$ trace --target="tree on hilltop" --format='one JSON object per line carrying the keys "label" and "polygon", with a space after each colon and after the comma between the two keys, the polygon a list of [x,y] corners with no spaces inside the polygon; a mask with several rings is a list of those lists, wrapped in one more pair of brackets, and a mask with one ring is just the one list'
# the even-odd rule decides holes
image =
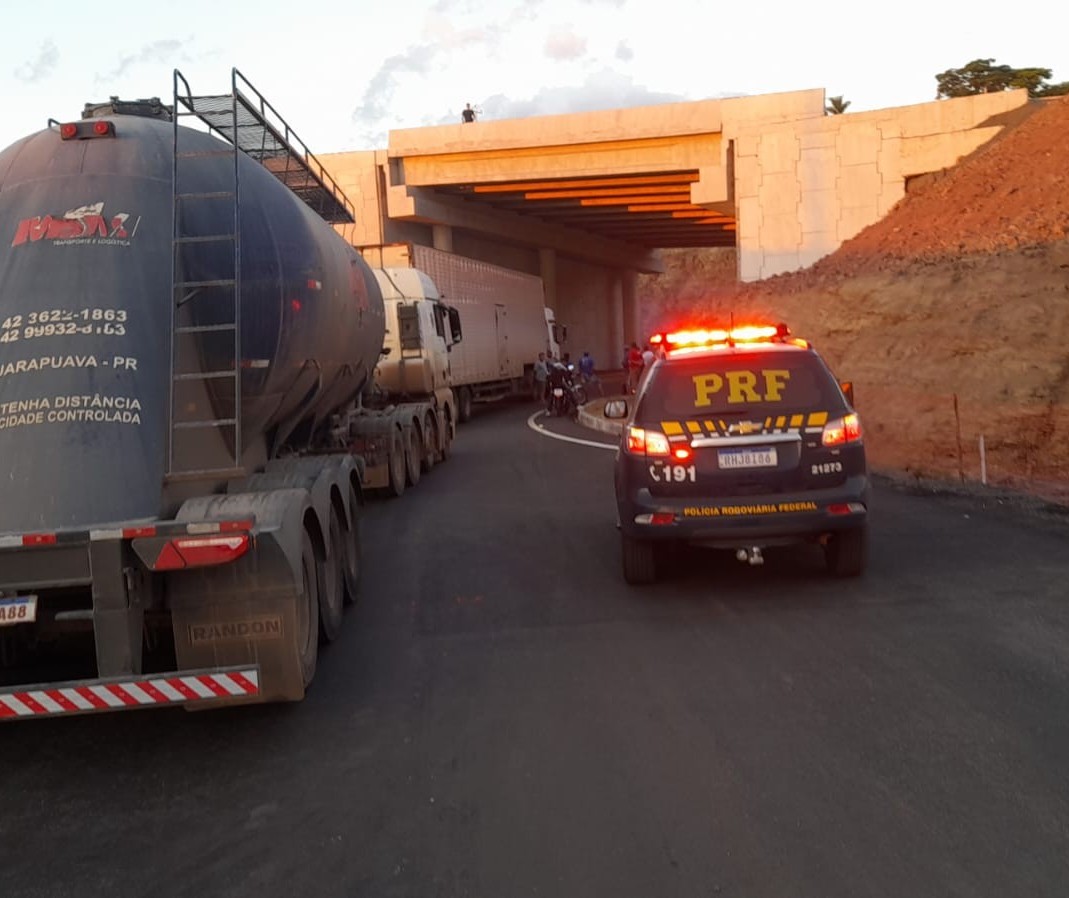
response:
{"label": "tree on hilltop", "polygon": [[842,96],[828,97],[825,113],[829,115],[837,115],[845,113],[846,109],[850,105],[850,101],[844,101]]}
{"label": "tree on hilltop", "polygon": [[1069,82],[1054,84],[1047,83],[1052,73],[1050,69],[1037,67],[1016,69],[1006,65],[995,65],[994,59],[976,59],[961,68],[948,70],[935,76],[937,83],[937,99],[971,96],[986,93],[991,93],[1014,89],[1027,89],[1030,98],[1047,97],[1069,94]]}

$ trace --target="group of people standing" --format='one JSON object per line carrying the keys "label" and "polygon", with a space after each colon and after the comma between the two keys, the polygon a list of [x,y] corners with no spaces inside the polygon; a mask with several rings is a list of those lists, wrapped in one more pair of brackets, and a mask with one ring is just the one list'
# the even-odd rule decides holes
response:
{"label": "group of people standing", "polygon": [[[622,366],[625,376],[625,391],[629,394],[635,394],[644,374],[658,358],[664,358],[662,349],[654,350],[648,343],[642,349],[636,341],[624,347]],[[540,352],[534,366],[534,400],[538,401],[546,398],[555,378],[571,377],[574,369],[566,352],[561,359],[555,359],[551,353]],[[594,388],[599,395],[603,393],[600,380],[596,374],[594,358],[585,350],[578,363],[578,380],[590,391]]]}
{"label": "group of people standing", "polygon": [[[534,378],[535,384],[534,397],[535,401],[546,398],[550,387],[561,385],[554,381],[571,378],[573,369],[569,353],[564,353],[560,360],[555,359],[551,353],[540,352],[534,366]],[[601,392],[600,381],[596,374],[594,360],[588,351],[584,351],[578,363],[578,372],[579,382],[589,389],[596,386],[599,395]]]}

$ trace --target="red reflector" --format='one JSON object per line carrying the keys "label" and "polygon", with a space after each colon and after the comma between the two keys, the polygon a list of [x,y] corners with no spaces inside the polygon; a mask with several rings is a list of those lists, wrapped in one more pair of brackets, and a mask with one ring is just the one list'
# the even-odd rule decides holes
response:
{"label": "red reflector", "polygon": [[166,543],[163,547],[152,568],[156,571],[181,569],[185,567],[185,561],[178,552],[173,543]]}
{"label": "red reflector", "polygon": [[34,534],[24,534],[22,537],[22,546],[30,546],[55,545],[57,541],[56,533],[36,533]]}
{"label": "red reflector", "polygon": [[225,536],[185,537],[174,539],[164,545],[153,566],[154,570],[174,570],[189,567],[212,566],[232,562],[246,553],[249,547],[249,536],[245,533]]}
{"label": "red reflector", "polygon": [[689,460],[693,454],[689,446],[683,446],[672,449],[672,455],[675,460],[682,461]]}
{"label": "red reflector", "polygon": [[130,539],[142,537],[151,537],[156,535],[156,526],[148,526],[146,527],[123,528],[122,534],[124,539]]}
{"label": "red reflector", "polygon": [[665,525],[674,523],[675,517],[674,513],[653,513],[651,516],[650,523],[654,525]]}
{"label": "red reflector", "polygon": [[171,542],[185,561],[187,566],[206,566],[227,563],[237,559],[248,550],[249,538],[247,534],[236,534],[227,536],[191,537],[175,539]]}
{"label": "red reflector", "polygon": [[95,134],[101,136],[110,134],[112,130],[111,123],[106,121],[101,120],[93,123],[93,130]]}
{"label": "red reflector", "polygon": [[827,512],[834,515],[844,515],[852,513],[849,505],[844,503],[838,503],[827,506]]}
{"label": "red reflector", "polygon": [[77,125],[70,123],[65,123],[60,126],[60,134],[62,139],[67,140],[76,137],[78,133]]}

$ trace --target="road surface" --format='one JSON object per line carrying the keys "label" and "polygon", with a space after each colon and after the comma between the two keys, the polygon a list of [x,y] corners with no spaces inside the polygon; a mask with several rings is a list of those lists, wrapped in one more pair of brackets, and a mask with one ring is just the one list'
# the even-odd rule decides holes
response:
{"label": "road surface", "polygon": [[[871,568],[859,582],[830,581],[815,549],[768,551],[763,568],[742,566],[728,553],[690,553],[667,583],[635,589],[622,583],[611,482],[612,451],[542,436],[526,425],[531,407],[484,410],[460,430],[454,456],[400,500],[373,503],[364,519],[366,570],[361,603],[349,612],[341,639],[321,653],[316,681],[304,703],[200,713],[166,710],[27,722],[0,727],[0,896],[487,896],[637,896],[1065,896],[1069,891],[1069,529],[990,502],[914,496],[880,487],[874,495]],[[609,438],[555,421],[555,430],[594,442]]]}

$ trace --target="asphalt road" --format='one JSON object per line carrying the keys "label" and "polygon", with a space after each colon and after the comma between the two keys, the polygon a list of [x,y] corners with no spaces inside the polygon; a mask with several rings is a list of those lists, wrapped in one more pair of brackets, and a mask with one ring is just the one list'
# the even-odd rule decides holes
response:
{"label": "asphalt road", "polygon": [[[28,722],[0,727],[0,896],[61,896],[591,896],[1065,896],[1069,890],[1069,529],[995,504],[876,490],[870,570],[859,582],[828,581],[817,550],[768,551],[765,567],[748,568],[726,553],[690,553],[669,581],[641,590],[622,583],[611,484],[612,452],[541,436],[526,425],[529,408],[488,409],[462,428],[453,457],[400,500],[374,503],[365,518],[365,589],[338,642],[322,652],[314,688],[301,704],[198,713],[166,710]],[[606,437],[556,422],[555,428],[594,441]]]}

